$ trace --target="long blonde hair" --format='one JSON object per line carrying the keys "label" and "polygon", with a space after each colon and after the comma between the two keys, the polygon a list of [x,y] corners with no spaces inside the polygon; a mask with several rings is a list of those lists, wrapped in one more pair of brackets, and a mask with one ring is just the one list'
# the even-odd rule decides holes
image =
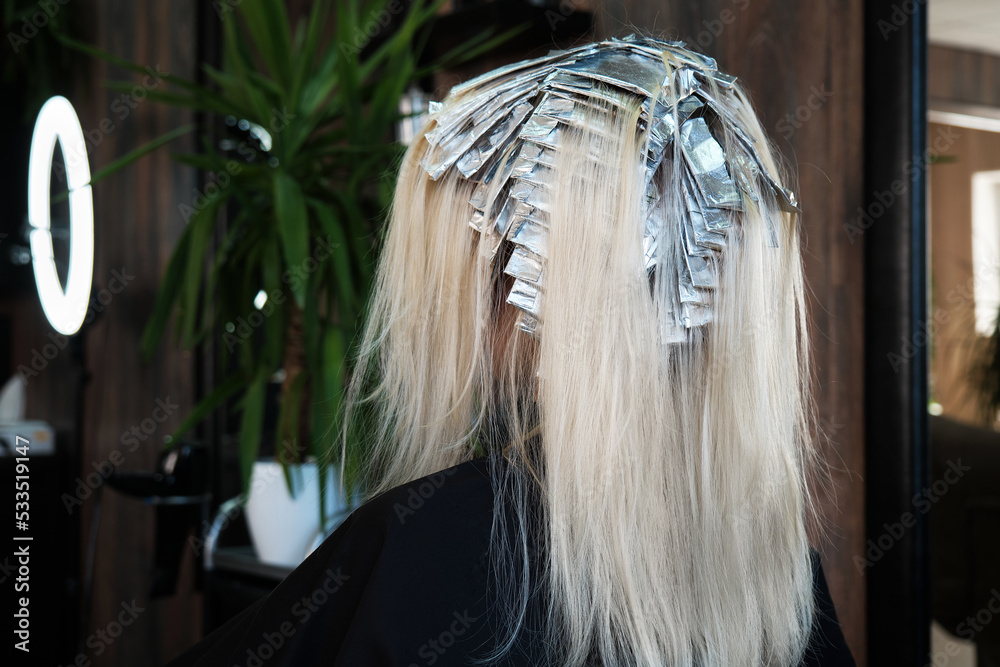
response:
{"label": "long blonde hair", "polygon": [[[548,594],[548,664],[581,665],[596,655],[602,665],[797,665],[808,639],[813,610],[807,522],[813,510],[809,480],[816,461],[812,440],[809,355],[797,218],[779,207],[771,190],[758,184],[735,217],[717,272],[713,322],[687,330],[685,342],[665,342],[661,334],[681,243],[679,226],[668,223],[683,215],[679,175],[666,159],[657,174],[666,228],[655,273],[648,277],[642,261],[643,134],[636,132],[639,104],[626,109],[596,106],[585,111],[586,122],[570,130],[554,165],[541,335],[536,339],[515,327],[513,307],[504,303],[511,280],[502,273],[503,253],[491,263],[488,237],[470,229],[472,184],[452,172],[433,182],[417,162],[427,147],[423,132],[414,139],[403,160],[367,319],[345,401],[344,456],[363,451],[359,464],[368,496],[491,452],[507,464],[493,466],[497,497],[493,543],[495,575],[507,602],[508,631],[488,659],[502,658],[520,629],[531,588],[526,562],[533,520],[540,526]],[[779,174],[774,154],[744,92],[737,85],[716,95],[755,143],[764,166]],[[369,411],[363,440],[346,441],[352,419],[362,405]],[[512,536],[500,528],[508,511],[519,528]]]}

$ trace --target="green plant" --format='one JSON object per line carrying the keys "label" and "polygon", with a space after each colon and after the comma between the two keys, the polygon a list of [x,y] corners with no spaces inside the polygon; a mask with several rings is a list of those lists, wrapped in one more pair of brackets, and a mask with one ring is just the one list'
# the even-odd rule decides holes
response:
{"label": "green plant", "polygon": [[[420,67],[419,59],[440,1],[417,0],[387,28],[380,28],[385,18],[401,11],[401,3],[382,0],[338,2],[331,24],[327,2],[318,0],[293,32],[282,0],[261,0],[225,5],[232,10],[222,17],[223,57],[220,69],[204,66],[209,86],[171,75],[163,77],[171,89],[149,91],[149,100],[190,109],[237,127],[224,141],[203,139],[199,153],[176,156],[178,160],[213,175],[201,196],[180,209],[189,222],[171,257],[141,345],[145,356],[152,355],[174,316],[176,334],[185,348],[194,346],[213,336],[222,336],[224,379],[193,409],[176,432],[181,436],[239,391],[241,472],[245,490],[261,444],[266,384],[280,368],[285,370],[276,441],[290,490],[289,463],[311,454],[325,467],[324,437],[335,431],[347,352],[363,310],[373,271],[378,219],[386,207],[402,146],[391,141],[401,96],[413,80],[492,48],[508,34],[461,45],[430,66]],[[144,67],[76,42],[74,46],[134,72]],[[168,139],[164,136],[104,169],[118,170]],[[253,305],[261,289],[268,297],[262,310]],[[344,483],[356,488],[350,464]],[[377,32],[365,49],[358,38]],[[111,84],[127,91],[131,82]]]}

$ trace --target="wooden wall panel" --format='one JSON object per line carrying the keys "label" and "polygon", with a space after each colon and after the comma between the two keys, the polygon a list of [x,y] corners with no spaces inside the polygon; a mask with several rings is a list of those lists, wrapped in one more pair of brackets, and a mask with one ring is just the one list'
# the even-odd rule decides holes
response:
{"label": "wooden wall panel", "polygon": [[930,45],[928,53],[928,97],[933,101],[938,100],[961,104],[1000,107],[1000,57],[975,51],[968,51],[940,45]]}
{"label": "wooden wall panel", "polygon": [[812,339],[817,373],[817,393],[821,424],[832,441],[829,452],[836,488],[836,506],[827,499],[824,510],[830,527],[825,541],[818,545],[844,632],[859,665],[865,665],[865,578],[851,559],[865,556],[863,404],[863,239],[850,240],[843,226],[856,220],[863,201],[863,103],[862,0],[808,3],[794,0],[609,1],[596,6],[599,34],[620,36],[634,31],[687,41],[692,47],[718,59],[721,69],[739,77],[747,86],[767,132],[796,172],[805,234],[805,264],[811,296]]}
{"label": "wooden wall panel", "polygon": [[[185,224],[177,205],[191,201],[197,183],[194,171],[173,162],[167,150],[161,150],[95,186],[95,289],[105,288],[116,272],[127,275],[127,284],[107,305],[86,334],[86,364],[91,379],[85,390],[80,473],[86,475],[118,449],[124,456],[123,470],[152,470],[164,438],[194,404],[194,365],[190,355],[165,344],[149,364],[141,363],[138,344],[169,257]],[[152,601],[148,596],[154,552],[154,509],[105,487],[94,573],[95,582],[88,634],[107,627],[121,611],[121,605],[134,603],[144,611],[98,657],[96,649],[85,649],[93,665],[159,665],[199,639],[201,627],[201,603],[192,583],[192,555],[188,552],[176,596]],[[192,0],[152,3],[123,0],[88,0],[80,12],[89,41],[123,58],[152,65],[171,74],[192,77],[196,74],[197,3]],[[77,106],[84,129],[96,130],[89,164],[94,172],[160,134],[192,121],[190,114],[165,108],[146,100],[143,86],[165,90],[164,82],[132,75],[94,60],[89,67],[90,80],[80,90]],[[143,443],[123,445],[122,434],[152,416],[158,400],[179,406]],[[139,87],[126,99],[106,87],[107,79],[132,79]],[[170,151],[190,150],[194,142],[185,137],[170,145]],[[84,506],[83,546],[89,532],[91,502]]]}

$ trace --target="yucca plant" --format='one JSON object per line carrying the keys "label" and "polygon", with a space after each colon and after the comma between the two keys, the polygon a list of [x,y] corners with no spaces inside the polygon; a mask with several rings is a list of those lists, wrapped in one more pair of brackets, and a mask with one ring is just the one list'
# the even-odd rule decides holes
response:
{"label": "yucca plant", "polygon": [[[416,79],[484,52],[509,36],[483,34],[450,52],[430,66],[419,66],[420,57],[440,1],[416,0],[405,10],[399,0],[339,1],[331,17],[328,2],[318,0],[293,32],[282,0],[256,0],[224,5],[222,67],[204,67],[210,86],[165,74],[170,89],[149,91],[152,101],[195,110],[214,122],[215,137],[202,139],[200,152],[175,157],[209,175],[202,192],[179,210],[188,222],[170,260],[141,345],[147,359],[157,347],[173,317],[180,342],[187,348],[217,336],[228,374],[189,414],[176,433],[182,436],[226,400],[239,394],[241,475],[245,490],[261,444],[266,386],[278,370],[285,369],[275,446],[292,490],[287,464],[312,454],[320,462],[323,481],[330,436],[338,431],[336,420],[345,374],[345,357],[364,307],[376,257],[378,220],[386,207],[402,146],[392,142],[401,96]],[[100,173],[114,172],[169,139],[171,134],[140,148]],[[75,42],[77,47],[129,70],[143,72],[145,68]],[[349,450],[345,484],[354,490],[356,457]],[[134,84],[123,82],[111,86],[127,90]]]}

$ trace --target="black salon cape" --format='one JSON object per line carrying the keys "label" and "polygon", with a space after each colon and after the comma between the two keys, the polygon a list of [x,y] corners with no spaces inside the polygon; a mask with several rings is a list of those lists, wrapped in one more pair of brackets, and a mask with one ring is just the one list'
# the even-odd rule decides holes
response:
{"label": "black salon cape", "polygon": [[[253,604],[164,667],[379,666],[410,667],[468,665],[470,657],[482,655],[498,631],[496,615],[490,613],[488,602],[495,594],[488,582],[488,559],[494,500],[488,459],[478,459],[392,489],[361,506],[298,567],[265,598]],[[818,614],[804,666],[838,666],[855,664],[844,641],[817,554],[813,553],[814,585]],[[537,635],[541,596],[534,596],[525,630],[506,664],[516,667],[543,665]]]}

